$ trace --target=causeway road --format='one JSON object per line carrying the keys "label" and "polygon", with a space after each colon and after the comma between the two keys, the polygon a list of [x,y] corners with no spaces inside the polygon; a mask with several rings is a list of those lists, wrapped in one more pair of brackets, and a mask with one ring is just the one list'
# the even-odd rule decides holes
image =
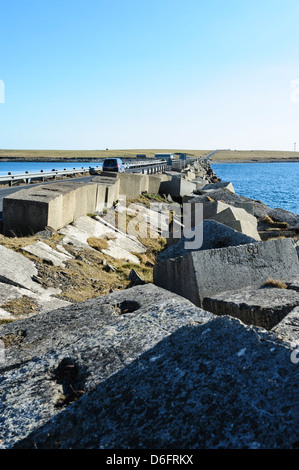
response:
{"label": "causeway road", "polygon": [[[56,180],[54,182],[53,180],[31,184],[23,184],[18,186],[12,187],[1,188],[0,191],[0,220],[2,219],[3,203],[3,198],[7,196],[23,189],[36,187],[36,186],[48,184],[58,183],[58,182],[63,184],[63,183],[67,182],[68,183],[71,181],[75,181],[85,183],[91,182],[95,175],[91,175],[87,176],[81,177],[76,178]],[[137,172],[142,171],[135,168],[133,169],[127,169],[126,172]]]}

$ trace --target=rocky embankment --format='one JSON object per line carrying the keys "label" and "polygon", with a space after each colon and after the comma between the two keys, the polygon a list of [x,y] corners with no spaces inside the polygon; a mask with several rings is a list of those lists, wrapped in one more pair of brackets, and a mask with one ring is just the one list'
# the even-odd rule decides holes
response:
{"label": "rocky embankment", "polygon": [[[298,255],[299,216],[235,194],[231,182],[221,182],[213,173],[208,162],[196,161],[181,173],[171,171],[160,187],[160,195],[145,195],[124,205],[119,199],[109,211],[81,217],[56,232],[50,227],[32,237],[13,240],[1,238],[0,299],[0,341],[1,449],[62,449],[88,448],[107,449],[214,449],[218,448],[289,449],[298,447],[299,266]],[[72,283],[80,302],[69,294]],[[120,231],[119,220],[125,215],[126,223]],[[19,311],[9,308],[19,303]],[[183,210],[187,202],[188,218]]]}

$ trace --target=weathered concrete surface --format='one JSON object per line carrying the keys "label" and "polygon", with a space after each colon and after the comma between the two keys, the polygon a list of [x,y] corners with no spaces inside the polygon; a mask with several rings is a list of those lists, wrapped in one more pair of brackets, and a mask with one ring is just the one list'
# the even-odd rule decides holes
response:
{"label": "weathered concrete surface", "polygon": [[247,288],[236,291],[224,292],[208,298],[204,298],[203,303],[203,308],[217,315],[229,315],[238,318],[244,323],[262,327],[268,330],[273,328],[297,306],[299,305],[299,293],[293,290],[274,288],[252,289]]}
{"label": "weathered concrete surface", "polygon": [[282,340],[287,341],[294,347],[299,348],[299,306],[297,306],[274,327],[272,328],[272,332]]}
{"label": "weathered concrete surface", "polygon": [[295,291],[299,292],[299,275],[298,277],[294,278],[291,279],[289,284],[288,287],[290,289],[297,290]]}
{"label": "weathered concrete surface", "polygon": [[57,230],[62,227],[70,223],[78,217],[89,212],[91,213],[95,212],[96,203],[97,185],[93,183],[86,184],[75,182],[69,182],[67,183],[54,183],[21,190],[11,195],[7,196],[3,199],[3,213],[4,229],[5,233],[15,232],[17,234],[32,234],[44,229],[46,226],[50,226]]}
{"label": "weathered concrete surface", "polygon": [[47,244],[40,241],[38,241],[21,249],[21,250],[36,256],[44,261],[45,261],[56,266],[65,267],[65,262],[73,258],[71,255],[56,251]]}
{"label": "weathered concrete surface", "polygon": [[40,285],[32,280],[33,276],[36,276],[38,273],[37,269],[32,261],[20,254],[1,245],[0,246],[0,257],[1,261],[0,270],[0,281],[6,283],[11,284],[15,286],[20,287],[31,290],[38,293],[41,292],[42,289]]}
{"label": "weathered concrete surface", "polygon": [[215,214],[209,217],[219,222],[228,226],[253,238],[257,241],[261,241],[257,228],[257,218],[247,212],[243,209],[232,206],[230,206],[221,210],[220,210]]}
{"label": "weathered concrete surface", "polygon": [[92,181],[98,185],[98,190],[96,203],[95,210],[89,213],[102,211],[104,208],[108,208],[112,207],[114,202],[118,200],[120,192],[120,185],[119,174],[113,173],[110,172],[109,176],[105,176],[103,175],[94,177]]}
{"label": "weathered concrete surface", "polygon": [[210,183],[201,188],[204,191],[212,191],[220,189],[224,189],[229,191],[233,193],[235,192],[233,185],[231,182],[219,182],[215,183]]}
{"label": "weathered concrete surface", "polygon": [[191,251],[185,256],[175,259],[167,259],[159,262],[154,268],[153,273],[154,283],[159,286],[183,296],[192,301],[195,305],[202,306],[203,298],[213,296],[222,292],[240,289],[250,286],[259,287],[270,277],[274,279],[282,279],[299,276],[299,263],[292,239],[278,239],[242,245],[209,250]]}
{"label": "weathered concrete surface", "polygon": [[79,247],[90,248],[87,241],[90,237],[107,238],[108,248],[102,249],[102,252],[116,259],[124,259],[136,264],[140,264],[139,258],[132,253],[144,253],[146,249],[137,239],[133,237],[121,232],[116,228],[106,222],[100,217],[93,218],[86,216],[82,216],[71,224],[59,231],[59,234],[64,235],[62,242],[64,245],[69,244]]}
{"label": "weathered concrete surface", "polygon": [[[122,364],[121,369],[50,420],[43,423],[21,442],[16,443],[15,448],[74,449],[223,449],[291,449],[298,445],[298,365],[292,363],[290,357],[292,350],[274,335],[256,327],[247,327],[237,320],[225,316],[211,320],[203,325],[194,323],[180,327],[164,338],[129,364]],[[18,438],[22,439],[25,434],[21,426]],[[22,418],[23,422],[31,414],[27,412]],[[27,372],[27,364],[23,370],[23,377]]]}
{"label": "weathered concrete surface", "polygon": [[53,288],[45,289],[37,282],[34,281],[34,277],[38,275],[38,270],[33,262],[21,254],[0,245],[0,256],[1,260],[0,271],[0,305],[5,304],[7,300],[17,299],[25,296],[30,297],[39,305],[38,312],[44,312],[56,309],[69,304],[69,303],[55,297],[62,291]]}
{"label": "weathered concrete surface", "polygon": [[171,245],[165,250],[160,253],[158,257],[159,260],[165,260],[171,258],[176,258],[184,256],[190,252],[190,248],[187,248],[186,242],[189,243],[193,240],[201,240],[201,232],[202,234],[202,243],[198,249],[193,248],[191,251],[206,250],[225,247],[242,245],[257,242],[254,238],[249,237],[227,226],[213,220],[204,220],[203,223],[197,226],[184,237],[183,237],[175,244]]}
{"label": "weathered concrete surface", "polygon": [[41,290],[38,292],[31,291],[31,290],[0,282],[0,307],[12,300],[25,298],[30,298],[34,301],[35,307],[32,312],[25,310],[16,316],[11,313],[6,311],[2,307],[2,315],[1,319],[19,320],[21,318],[26,318],[29,316],[47,312],[70,305],[70,303],[54,296],[54,294],[57,294],[61,291],[52,289],[48,290]]}
{"label": "weathered concrete surface", "polygon": [[[214,315],[197,308],[188,301],[158,288],[152,284],[148,284],[117,292],[52,312],[5,325],[0,328],[0,339],[9,346],[5,349],[5,363],[0,363],[1,377],[0,388],[1,438],[0,447],[11,448],[14,444],[27,436],[32,430],[42,426],[55,415],[64,410],[65,406],[57,407],[57,402],[63,395],[71,401],[72,389],[86,391],[94,389],[98,384],[125,367],[140,356],[144,351],[149,350],[159,342],[179,328],[190,323],[204,324],[212,319]],[[66,359],[76,367],[77,373],[72,380],[67,375],[58,377],[58,372]]]}
{"label": "weathered concrete surface", "polygon": [[186,180],[181,177],[180,173],[176,174],[171,173],[171,180],[162,182],[160,188],[160,193],[169,195],[175,200],[179,200],[185,195],[190,194],[197,189],[196,184],[192,182]]}
{"label": "weathered concrete surface", "polygon": [[50,193],[41,189],[38,191],[34,191],[34,187],[26,190],[21,190],[14,194],[7,196],[3,199],[3,226],[4,232],[8,234],[12,233],[19,234],[23,234],[34,233],[45,228],[45,226],[49,225],[49,210],[53,209],[53,213],[60,213],[61,200]]}
{"label": "weathered concrete surface", "polygon": [[46,226],[50,226],[57,230],[65,226],[80,217],[89,213],[93,213],[103,210],[104,207],[111,207],[119,196],[119,187],[120,183],[118,178],[114,178],[101,176],[96,176],[91,183],[66,182],[43,185],[37,187],[21,190],[11,195],[7,196],[3,199],[3,210],[4,230],[7,234],[11,233],[27,235],[43,230]]}
{"label": "weathered concrete surface", "polygon": [[169,175],[163,174],[159,174],[157,175],[148,175],[148,188],[147,192],[150,194],[159,194],[160,192],[161,184],[162,182],[171,180],[171,178]]}
{"label": "weathered concrete surface", "polygon": [[149,182],[148,175],[133,173],[121,173],[119,176],[120,183],[119,194],[121,196],[125,195],[128,199],[132,199],[137,198],[144,192],[148,192]]}

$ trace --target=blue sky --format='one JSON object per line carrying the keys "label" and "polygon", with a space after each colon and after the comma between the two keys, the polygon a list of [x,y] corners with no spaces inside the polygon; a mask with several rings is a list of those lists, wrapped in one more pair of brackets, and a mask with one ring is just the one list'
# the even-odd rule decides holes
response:
{"label": "blue sky", "polygon": [[223,148],[244,149],[293,150],[295,141],[299,149],[299,0],[42,0],[0,0],[0,149],[139,149],[146,148],[209,149]]}

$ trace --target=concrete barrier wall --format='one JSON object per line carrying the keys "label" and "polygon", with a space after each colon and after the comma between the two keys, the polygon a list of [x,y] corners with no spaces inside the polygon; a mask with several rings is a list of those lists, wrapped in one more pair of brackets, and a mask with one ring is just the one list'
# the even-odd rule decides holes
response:
{"label": "concrete barrier wall", "polygon": [[58,183],[21,190],[3,199],[3,230],[5,234],[25,235],[32,234],[44,229],[46,226],[50,226],[57,230],[72,222],[83,215],[101,210],[105,207],[105,202],[110,208],[118,196],[118,189],[119,183],[115,180],[110,180],[106,184],[102,181],[101,183]]}
{"label": "concrete barrier wall", "polygon": [[60,183],[59,182],[21,190],[3,198],[3,230],[5,234],[25,235],[32,234],[44,229],[47,225],[57,230],[74,221],[83,215],[100,212],[105,208],[110,208],[118,200],[120,195],[124,195],[129,199],[137,198],[144,192],[158,193],[162,182],[170,177],[166,175],[124,174],[103,172],[98,176],[94,177],[92,182],[86,184],[73,181]]}

